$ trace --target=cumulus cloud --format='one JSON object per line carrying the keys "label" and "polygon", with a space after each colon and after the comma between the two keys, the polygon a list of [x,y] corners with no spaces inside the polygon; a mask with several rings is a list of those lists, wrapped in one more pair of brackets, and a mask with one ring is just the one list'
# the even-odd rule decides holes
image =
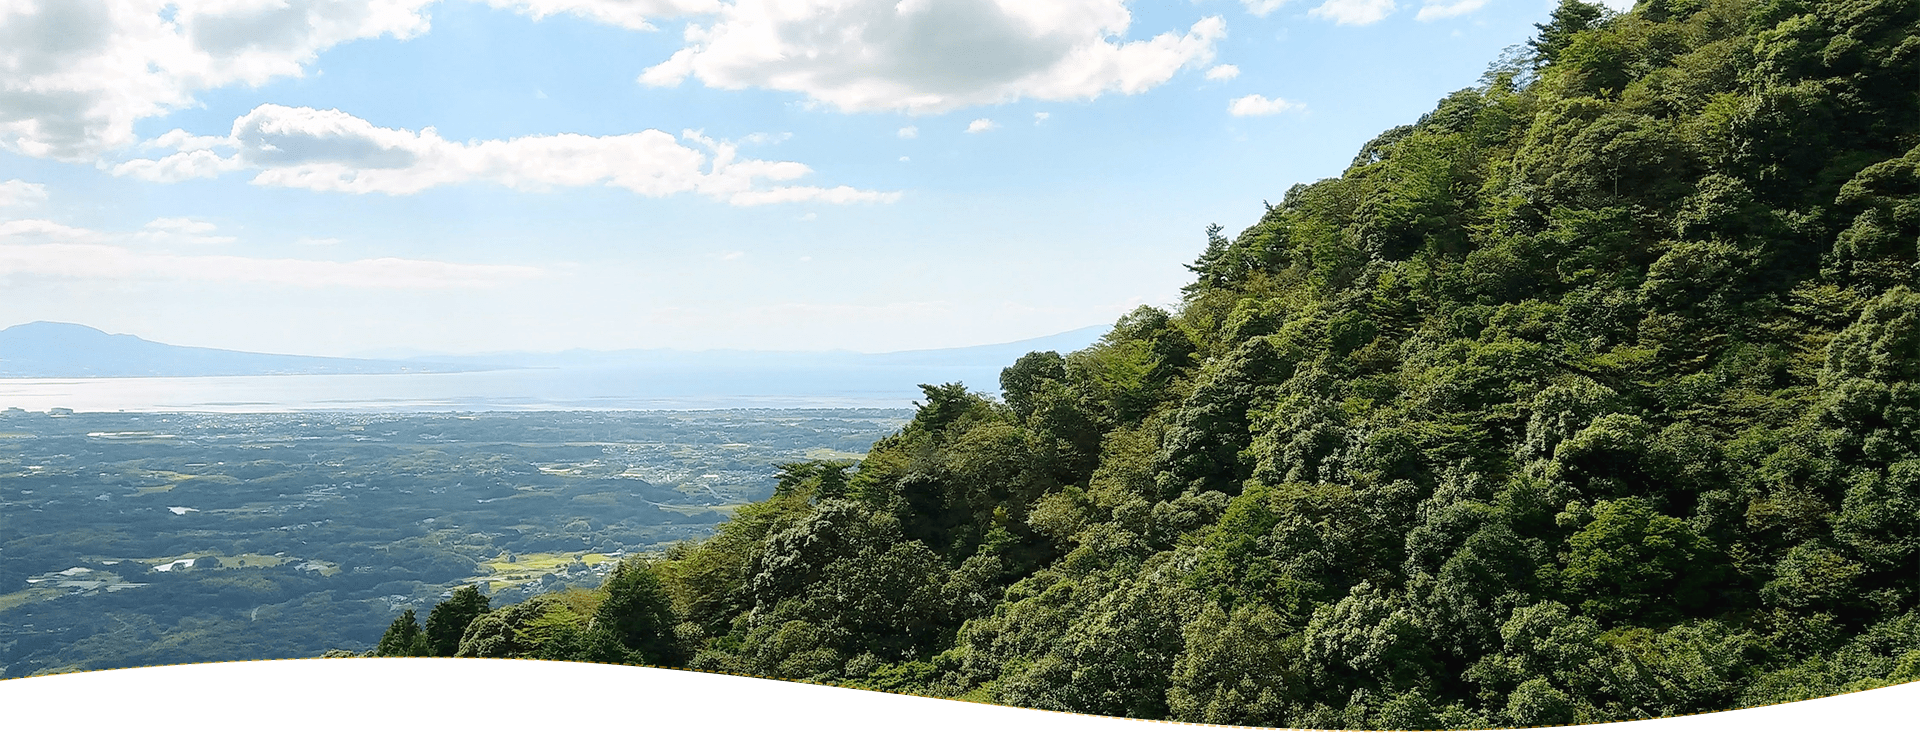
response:
{"label": "cumulus cloud", "polygon": [[123,176],[129,175],[145,180],[168,183],[197,178],[209,178],[244,168],[244,163],[238,156],[223,156],[209,149],[183,151],[157,159],[136,159],[119,164],[113,168],[113,174]]}
{"label": "cumulus cloud", "polygon": [[352,193],[412,194],[436,186],[483,181],[525,191],[604,184],[652,197],[694,192],[742,206],[803,200],[831,203],[892,202],[900,194],[838,187],[767,185],[802,178],[812,171],[802,163],[739,158],[736,145],[687,131],[679,138],[659,130],[600,137],[573,134],[543,135],[465,143],[445,140],[431,127],[416,131],[380,127],[342,111],[266,104],[237,119],[227,137],[209,143],[202,137],[171,133],[153,141],[185,141],[182,150],[160,158],[130,160],[113,168],[113,174],[163,182],[218,175],[231,170],[255,170],[253,184]]}
{"label": "cumulus cloud", "polygon": [[1205,74],[1205,78],[1209,80],[1221,81],[1228,80],[1235,78],[1239,75],[1240,70],[1237,66],[1230,64],[1222,64],[1210,68]]}
{"label": "cumulus cloud", "polygon": [[[192,105],[197,92],[236,84],[259,85],[278,78],[301,76],[322,51],[348,41],[381,37],[409,39],[429,30],[428,8],[442,0],[0,0],[0,95],[0,149],[32,156],[84,162],[132,143],[134,122]],[[720,0],[485,0],[488,4],[540,19],[563,13],[634,30],[652,29],[649,19],[719,13],[724,7]]]}
{"label": "cumulus cloud", "polygon": [[910,139],[917,138],[918,134],[918,127],[910,125],[898,129],[897,136],[903,139]]}
{"label": "cumulus cloud", "polygon": [[47,200],[47,195],[44,184],[32,183],[18,179],[12,179],[0,183],[0,207],[23,206],[37,203]]}
{"label": "cumulus cloud", "polygon": [[424,8],[436,0],[10,0],[0,8],[0,94],[0,148],[30,156],[87,161],[104,151],[132,143],[134,121],[190,105],[196,91],[234,84],[259,85],[277,77],[298,76],[320,51],[348,40],[385,36],[410,38],[428,29]]}
{"label": "cumulus cloud", "polygon": [[721,7],[712,25],[688,25],[683,48],[639,76],[642,84],[671,87],[691,76],[711,87],[727,89],[762,88],[803,93],[814,101],[845,111],[894,110],[922,114],[1029,98],[1052,100],[1089,99],[1111,91],[1134,95],[1160,85],[1182,69],[1208,63],[1226,26],[1218,16],[1203,18],[1183,33],[1170,31],[1146,40],[1121,40],[1133,18],[1121,0],[738,0]]}
{"label": "cumulus cloud", "polygon": [[1330,20],[1340,25],[1367,25],[1380,21],[1397,8],[1394,0],[1327,0],[1323,4],[1309,11],[1310,15]]}
{"label": "cumulus cloud", "polygon": [[1279,98],[1270,99],[1258,94],[1253,94],[1231,100],[1229,106],[1229,113],[1234,116],[1264,116],[1302,109],[1304,105]]}
{"label": "cumulus cloud", "polygon": [[[1137,94],[1164,83],[1180,70],[1209,63],[1226,26],[1219,17],[1206,17],[1188,28],[1134,41],[1124,37],[1133,20],[1124,0],[483,0],[536,19],[565,14],[619,27],[647,30],[660,18],[690,17],[683,48],[641,75],[643,83],[672,86],[690,76],[719,89],[765,88],[797,92],[843,111],[895,110],[928,114],[1025,98],[1053,100],[1088,99],[1107,93]],[[194,105],[197,92],[233,85],[255,85],[303,74],[320,53],[343,42],[380,37],[408,39],[429,31],[430,0],[0,0],[0,117],[0,150],[72,161],[90,161],[134,143],[134,122]],[[151,177],[176,179],[221,174],[219,155],[175,157]],[[169,148],[185,154],[208,149],[209,141],[180,140]],[[1278,7],[1274,0],[1244,0],[1255,13]]]}
{"label": "cumulus cloud", "polygon": [[1285,4],[1289,0],[1240,0],[1248,12],[1260,18],[1270,14]]}
{"label": "cumulus cloud", "polygon": [[1416,16],[1418,21],[1430,21],[1460,16],[1471,13],[1485,6],[1488,0],[1458,0],[1451,3],[1438,3],[1430,2],[1422,7]]}
{"label": "cumulus cloud", "polygon": [[[43,220],[0,221],[0,277],[29,276],[99,280],[186,280],[264,284],[295,287],[436,288],[488,287],[545,276],[541,268],[512,265],[482,265],[393,258],[365,259],[345,262],[222,255],[188,255],[142,250],[114,243],[126,237],[70,227]],[[159,219],[132,237],[157,231],[211,232],[207,224],[187,219]]]}
{"label": "cumulus cloud", "polygon": [[989,131],[994,129],[998,126],[990,119],[984,118],[980,118],[970,122],[966,128],[966,133],[977,133]]}
{"label": "cumulus cloud", "polygon": [[1034,123],[1037,125],[1043,123],[1050,118],[1050,113],[1046,112],[1036,112],[1034,115]]}

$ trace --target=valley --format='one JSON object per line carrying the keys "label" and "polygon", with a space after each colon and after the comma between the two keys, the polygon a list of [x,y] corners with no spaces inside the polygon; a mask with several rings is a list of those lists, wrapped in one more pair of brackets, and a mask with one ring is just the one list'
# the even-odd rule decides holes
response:
{"label": "valley", "polygon": [[364,650],[375,640],[395,609],[430,605],[459,585],[474,584],[503,601],[597,582],[617,558],[704,536],[734,508],[772,494],[777,464],[816,458],[856,458],[906,420],[910,411],[881,409],[608,412],[420,413],[0,413],[0,676],[225,659],[313,656],[329,649]]}

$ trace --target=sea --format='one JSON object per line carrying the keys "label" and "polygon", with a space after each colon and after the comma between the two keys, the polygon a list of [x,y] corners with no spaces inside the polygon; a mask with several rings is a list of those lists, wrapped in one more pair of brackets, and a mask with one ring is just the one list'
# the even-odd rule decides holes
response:
{"label": "sea", "polygon": [[833,371],[671,371],[626,367],[590,368],[532,368],[466,372],[354,375],[313,375],[0,379],[0,407],[39,412],[62,409],[80,412],[287,412],[291,411],[428,412],[850,408],[908,408],[923,395],[917,384],[961,381],[971,387],[996,387],[997,370],[895,366]]}

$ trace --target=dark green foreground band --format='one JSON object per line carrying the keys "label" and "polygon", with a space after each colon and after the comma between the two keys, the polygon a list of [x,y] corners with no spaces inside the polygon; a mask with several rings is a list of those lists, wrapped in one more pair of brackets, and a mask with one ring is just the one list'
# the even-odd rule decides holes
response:
{"label": "dark green foreground band", "polygon": [[[0,726],[9,731],[494,731],[892,731],[1023,733],[1030,731],[1150,731],[1190,725],[1092,718],[745,677],[564,662],[516,662],[512,660],[285,660],[281,662],[237,662],[0,680]],[[1773,731],[1906,731],[1920,719],[1920,683],[1864,693],[1729,712],[1606,725],[1605,730],[1627,733],[1767,733]]]}

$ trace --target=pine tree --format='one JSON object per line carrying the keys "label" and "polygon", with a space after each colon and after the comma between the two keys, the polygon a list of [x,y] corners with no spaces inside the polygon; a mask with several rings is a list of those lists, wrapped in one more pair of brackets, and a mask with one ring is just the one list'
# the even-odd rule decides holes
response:
{"label": "pine tree", "polygon": [[413,609],[406,609],[390,626],[376,645],[373,656],[382,657],[407,657],[430,656],[426,636],[417,621]]}
{"label": "pine tree", "polygon": [[452,657],[457,653],[463,633],[472,621],[490,611],[489,599],[472,586],[464,586],[454,591],[450,598],[438,604],[431,610],[424,629],[424,637],[427,649],[427,656]]}

